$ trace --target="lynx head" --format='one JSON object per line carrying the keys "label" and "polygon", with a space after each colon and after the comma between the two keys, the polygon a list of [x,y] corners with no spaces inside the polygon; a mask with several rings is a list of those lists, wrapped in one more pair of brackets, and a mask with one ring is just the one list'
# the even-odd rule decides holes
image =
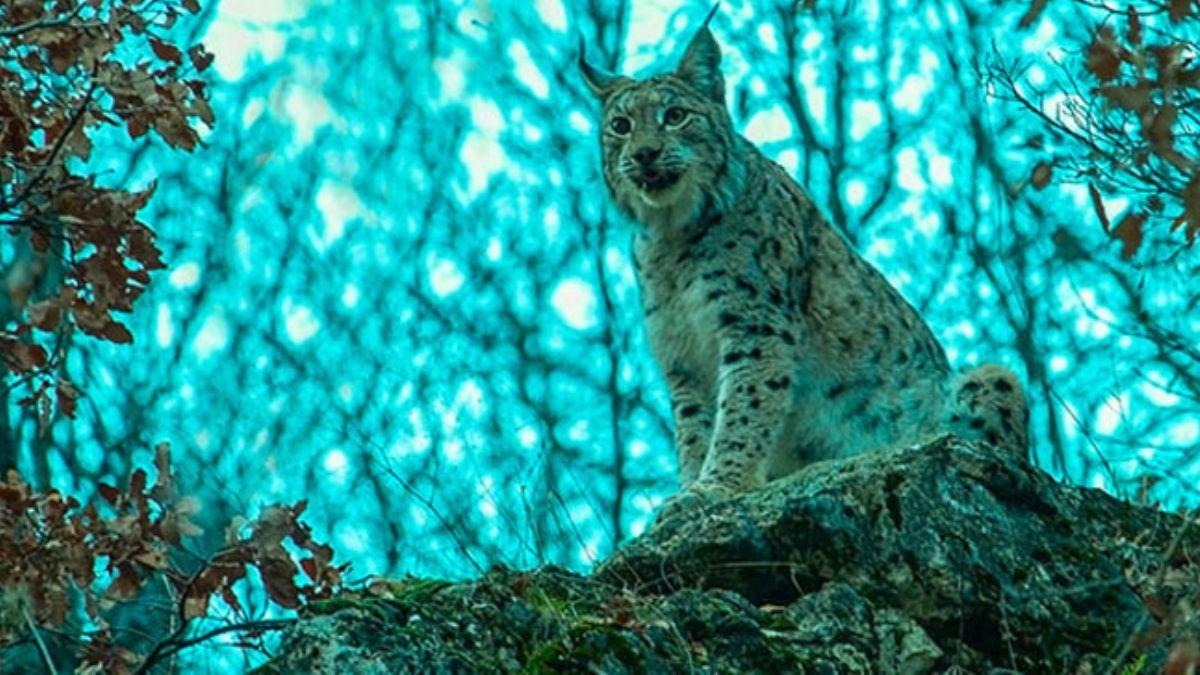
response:
{"label": "lynx head", "polygon": [[736,145],[737,138],[724,102],[724,80],[720,71],[721,51],[707,25],[713,11],[690,43],[676,70],[640,81],[607,73],[587,63],[581,51],[579,63],[584,82],[603,104],[600,138],[604,180],[615,203],[628,214],[646,226],[674,228],[694,220],[705,207],[722,211],[730,206],[738,191],[742,173]]}

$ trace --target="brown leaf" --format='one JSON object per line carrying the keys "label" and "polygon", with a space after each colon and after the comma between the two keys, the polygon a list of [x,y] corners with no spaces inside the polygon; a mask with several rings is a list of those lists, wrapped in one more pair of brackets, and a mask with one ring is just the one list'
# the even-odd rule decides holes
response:
{"label": "brown leaf", "polygon": [[31,322],[37,328],[44,331],[52,331],[59,326],[62,316],[62,307],[59,299],[56,297],[42,301],[30,306],[28,310]]}
{"label": "brown leaf", "polygon": [[1169,0],[1168,9],[1169,18],[1174,23],[1178,23],[1188,16],[1191,12],[1192,0]]}
{"label": "brown leaf", "polygon": [[132,473],[129,481],[128,492],[134,496],[143,494],[147,481],[147,475],[145,470],[139,468]]}
{"label": "brown leaf", "polygon": [[1134,112],[1143,112],[1153,107],[1151,96],[1154,84],[1144,81],[1133,85],[1107,85],[1096,88],[1096,93],[1103,97],[1109,104],[1118,108]]}
{"label": "brown leaf", "polygon": [[127,344],[132,343],[133,337],[129,330],[123,325],[115,321],[111,321],[99,332],[98,336],[103,337],[112,342],[120,344]]}
{"label": "brown leaf", "polygon": [[264,587],[270,599],[284,608],[293,609],[299,606],[299,597],[300,591],[295,582],[294,577],[297,571],[293,562],[284,554],[279,556],[262,559],[256,561]]}
{"label": "brown leaf", "polygon": [[1033,187],[1038,190],[1044,189],[1050,182],[1052,175],[1052,169],[1051,165],[1045,162],[1038,162],[1032,170],[1030,181]]}
{"label": "brown leaf", "polygon": [[1127,8],[1128,24],[1128,37],[1130,44],[1136,47],[1141,45],[1142,41],[1142,26],[1139,14],[1135,6],[1131,5]]}
{"label": "brown leaf", "polygon": [[1160,108],[1156,113],[1151,124],[1144,128],[1144,134],[1154,150],[1160,154],[1165,150],[1173,148],[1174,138],[1172,128],[1177,116],[1177,111],[1175,105],[1167,104]]}
{"label": "brown leaf", "polygon": [[182,53],[178,48],[171,44],[154,37],[150,37],[149,41],[152,51],[161,59],[172,62],[178,65],[182,65]]}
{"label": "brown leaf", "polygon": [[1128,212],[1119,222],[1111,235],[1122,242],[1122,258],[1128,260],[1132,258],[1143,243],[1144,234],[1143,227],[1147,217],[1144,213]]}
{"label": "brown leaf", "polygon": [[155,450],[154,465],[156,469],[156,478],[152,493],[156,499],[164,500],[170,497],[172,483],[170,449],[169,443],[163,442],[157,444]]}
{"label": "brown leaf", "polygon": [[1185,187],[1182,193],[1184,205],[1184,212],[1180,214],[1172,224],[1171,230],[1174,231],[1186,222],[1187,226],[1185,230],[1189,247],[1193,244],[1200,233],[1200,174],[1195,174]]}
{"label": "brown leaf", "polygon": [[214,55],[206,51],[205,45],[199,44],[189,48],[188,54],[191,61],[198,72],[202,72],[208,68],[214,61]]}
{"label": "brown leaf", "polygon": [[1031,0],[1030,6],[1021,18],[1018,25],[1022,28],[1027,28],[1033,24],[1041,14],[1047,5],[1048,0]]}
{"label": "brown leaf", "polygon": [[60,377],[56,383],[56,398],[59,410],[68,418],[74,418],[78,395],[78,391],[73,384],[68,380]]}
{"label": "brown leaf", "polygon": [[112,506],[117,506],[121,498],[121,492],[115,487],[105,483],[100,483],[97,487],[99,493],[102,498]]}
{"label": "brown leaf", "polygon": [[1115,41],[1115,35],[1110,27],[1100,26],[1097,30],[1092,42],[1089,46],[1085,65],[1087,69],[1101,81],[1107,81],[1116,78],[1119,73],[1122,61],[1120,50]]}
{"label": "brown leaf", "polygon": [[181,4],[185,9],[193,14],[197,14],[201,8],[198,0],[182,0]]}

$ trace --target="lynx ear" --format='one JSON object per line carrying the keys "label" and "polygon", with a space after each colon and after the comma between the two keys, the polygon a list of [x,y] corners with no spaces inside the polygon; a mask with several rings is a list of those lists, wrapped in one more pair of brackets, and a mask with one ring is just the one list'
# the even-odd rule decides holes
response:
{"label": "lynx ear", "polygon": [[584,46],[581,38],[579,50],[578,65],[584,82],[593,94],[602,99],[606,97],[616,85],[627,79],[591,65],[586,61]]}
{"label": "lynx ear", "polygon": [[675,75],[718,102],[724,102],[724,80],[720,70],[721,60],[720,49],[708,26],[718,7],[719,3],[713,5],[700,29],[690,42],[679,65],[675,71]]}

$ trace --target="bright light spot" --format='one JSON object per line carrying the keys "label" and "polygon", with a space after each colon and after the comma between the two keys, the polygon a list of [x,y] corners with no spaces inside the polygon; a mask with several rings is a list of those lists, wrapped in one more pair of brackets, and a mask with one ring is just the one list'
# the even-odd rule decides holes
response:
{"label": "bright light spot", "polygon": [[590,436],[589,425],[587,419],[580,419],[571,425],[567,432],[567,438],[574,442],[582,442],[587,440]]}
{"label": "bright light spot", "polygon": [[848,204],[854,207],[862,206],[865,201],[867,194],[867,185],[862,181],[857,179],[853,179],[847,182],[845,190],[845,197]]}
{"label": "bright light spot", "polygon": [[1168,432],[1170,439],[1175,443],[1182,446],[1192,446],[1200,437],[1200,423],[1195,419],[1184,419],[1173,425]]}
{"label": "bright light spot", "polygon": [[326,453],[323,462],[323,467],[330,475],[331,480],[337,484],[344,483],[347,477],[349,462],[347,457],[344,452],[339,449],[334,449]]}
{"label": "bright light spot", "polygon": [[748,139],[757,144],[785,140],[791,136],[792,132],[791,122],[778,106],[769,110],[756,113],[748,122],[743,133]]}
{"label": "bright light spot", "polygon": [[629,454],[631,458],[637,458],[649,453],[649,445],[641,439],[632,441],[629,445]]}
{"label": "bright light spot", "polygon": [[799,155],[797,151],[790,149],[779,152],[777,160],[788,172],[794,175],[797,171],[799,167]]}
{"label": "bright light spot", "polygon": [[430,284],[435,294],[442,298],[448,296],[459,290],[465,282],[465,276],[455,262],[446,258],[440,258],[435,255],[430,257],[427,263],[430,275]]}
{"label": "bright light spot", "polygon": [[921,109],[925,99],[932,89],[932,83],[929,77],[921,75],[909,75],[903,81],[892,97],[892,103],[894,108],[910,114],[917,114]]}
{"label": "bright light spot", "polygon": [[532,60],[524,42],[514,41],[509,46],[508,55],[515,65],[516,78],[523,84],[536,96],[540,99],[546,99],[549,94],[549,84],[545,77]]}
{"label": "bright light spot", "polygon": [[591,133],[593,128],[592,123],[587,117],[577,110],[571,112],[568,118],[568,123],[571,128],[582,133],[587,134]]}
{"label": "bright light spot", "polygon": [[327,180],[322,182],[316,196],[316,205],[322,216],[324,227],[323,231],[319,237],[310,234],[314,248],[318,251],[325,251],[342,236],[347,222],[363,214],[364,206],[352,186]]}
{"label": "bright light spot", "polygon": [[310,144],[319,128],[329,123],[333,118],[332,110],[327,100],[317,89],[306,86],[293,86],[288,88],[284,98],[283,108],[287,118],[291,123],[294,141],[301,146]]}
{"label": "bright light spot", "polygon": [[882,116],[879,105],[873,101],[854,101],[851,106],[851,121],[849,133],[852,140],[861,140],[866,137],[869,132],[881,124]]}
{"label": "bright light spot", "polygon": [[470,109],[473,126],[477,131],[494,138],[502,132],[505,126],[505,122],[498,106],[490,99],[479,97],[473,97],[470,102]]}
{"label": "bright light spot", "polygon": [[870,259],[875,260],[892,256],[895,252],[896,247],[894,240],[882,238],[877,238],[871,244],[865,252],[866,257]]}
{"label": "bright light spot", "polygon": [[466,136],[459,153],[460,159],[467,169],[468,177],[464,201],[470,201],[479,195],[487,186],[492,176],[502,171],[508,163],[507,157],[502,147],[495,139],[477,131],[471,131]]}
{"label": "bright light spot", "polygon": [[202,360],[225,348],[228,343],[228,325],[223,315],[219,310],[208,315],[193,341],[192,348],[198,358]]}
{"label": "bright light spot", "polygon": [[950,333],[960,335],[968,339],[974,338],[976,334],[976,329],[973,323],[968,320],[963,320],[952,326],[949,330]]}
{"label": "bright light spot", "polygon": [[445,100],[457,100],[461,98],[466,88],[466,78],[462,64],[464,58],[461,51],[455,50],[446,58],[437,58],[432,61],[432,69],[439,83],[441,98]]}
{"label": "bright light spot", "polygon": [[769,23],[763,23],[758,27],[757,34],[759,38],[766,50],[773,53],[777,51],[778,47],[774,26]]}
{"label": "bright light spot", "polygon": [[1148,399],[1156,405],[1163,407],[1171,407],[1176,405],[1180,402],[1180,397],[1167,389],[1168,383],[1166,378],[1159,371],[1150,371],[1147,375],[1148,382],[1144,382],[1141,387],[1144,394]]}
{"label": "bright light spot", "polygon": [[315,317],[310,308],[304,305],[294,304],[290,298],[285,298],[282,304],[282,312],[284,319],[285,331],[293,344],[300,344],[312,338],[320,329],[321,325],[319,320]]}
{"label": "bright light spot", "polygon": [[547,26],[556,31],[561,32],[567,30],[567,22],[566,13],[563,4],[558,0],[536,0],[535,6],[537,12]]}
{"label": "bright light spot", "polygon": [[345,285],[341,298],[341,301],[344,306],[348,308],[353,308],[358,304],[360,297],[360,293],[356,285],[351,283]]}
{"label": "bright light spot", "polygon": [[165,348],[171,345],[174,337],[174,328],[172,320],[170,306],[166,303],[158,304],[156,320],[156,341],[160,348]]}
{"label": "bright light spot", "polygon": [[461,463],[465,456],[462,440],[453,439],[445,442],[442,446],[442,455],[450,465],[455,465]]}
{"label": "bright light spot", "polygon": [[597,301],[592,286],[582,279],[578,278],[569,278],[559,283],[552,293],[551,303],[561,320],[569,326],[577,330],[585,330],[594,327],[598,320],[596,314]]}
{"label": "bright light spot", "polygon": [[913,148],[909,147],[902,150],[897,154],[898,178],[899,186],[909,192],[924,192],[927,186],[921,174],[918,152]]}
{"label": "bright light spot", "polygon": [[552,241],[557,237],[561,221],[557,205],[552,204],[545,210],[543,218],[543,222],[545,233],[548,239]]}
{"label": "bright light spot", "polygon": [[201,274],[200,266],[194,262],[187,262],[179,265],[169,274],[169,281],[171,285],[179,289],[185,289],[195,285],[199,282]]}
{"label": "bright light spot", "polygon": [[930,178],[934,185],[940,187],[948,187],[953,184],[952,166],[952,162],[951,158],[935,151],[931,151],[927,154],[929,165],[929,172]]}
{"label": "bright light spot", "polygon": [[343,523],[337,529],[337,537],[340,548],[351,552],[362,553],[368,550],[370,543],[370,536],[366,529],[362,527]]}
{"label": "bright light spot", "polygon": [[468,379],[461,384],[455,397],[454,404],[456,407],[465,408],[470,415],[477,417],[481,415],[484,411],[483,396],[483,392],[476,380],[472,379]]}
{"label": "bright light spot", "polygon": [[538,433],[532,427],[524,426],[518,431],[517,436],[518,443],[525,448],[532,448],[536,446],[538,442]]}
{"label": "bright light spot", "polygon": [[1069,362],[1067,358],[1063,356],[1055,356],[1051,358],[1049,365],[1051,372],[1058,373],[1064,372],[1069,366]]}
{"label": "bright light spot", "polygon": [[502,243],[498,237],[490,237],[485,254],[488,260],[492,262],[497,262],[500,258],[502,254]]}
{"label": "bright light spot", "polygon": [[242,113],[242,125],[247,128],[260,118],[266,107],[262,99],[254,99],[247,103]]}
{"label": "bright light spot", "polygon": [[201,40],[216,57],[214,66],[218,75],[225,80],[238,80],[244,75],[246,62],[254,54],[258,54],[266,61],[273,61],[282,56],[285,40],[284,33],[271,27],[271,23],[279,25],[298,19],[306,13],[309,3],[305,0],[222,0],[216,18]]}
{"label": "bright light spot", "polygon": [[1109,435],[1116,430],[1120,423],[1123,412],[1128,409],[1128,394],[1123,394],[1119,396],[1113,396],[1106,400],[1097,413],[1095,429],[1098,434]]}

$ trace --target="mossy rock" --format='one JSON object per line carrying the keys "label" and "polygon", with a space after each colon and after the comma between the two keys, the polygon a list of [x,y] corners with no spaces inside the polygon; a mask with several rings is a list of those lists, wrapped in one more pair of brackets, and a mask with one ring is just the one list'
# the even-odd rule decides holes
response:
{"label": "mossy rock", "polygon": [[[321,603],[285,632],[279,653],[263,671],[284,673],[503,672],[690,672],[925,673],[957,668],[961,672],[1158,672],[1174,639],[1193,628],[1184,620],[1160,625],[1163,608],[1196,595],[1195,574],[1178,574],[1198,542],[1179,517],[1119,501],[1099,491],[1059,484],[1027,463],[947,436],[920,447],[818,464],[763,489],[663,520],[585,577],[551,567],[526,573],[497,568],[475,581],[456,583],[409,578]],[[1158,630],[1162,637],[1148,643],[1132,639]]]}

